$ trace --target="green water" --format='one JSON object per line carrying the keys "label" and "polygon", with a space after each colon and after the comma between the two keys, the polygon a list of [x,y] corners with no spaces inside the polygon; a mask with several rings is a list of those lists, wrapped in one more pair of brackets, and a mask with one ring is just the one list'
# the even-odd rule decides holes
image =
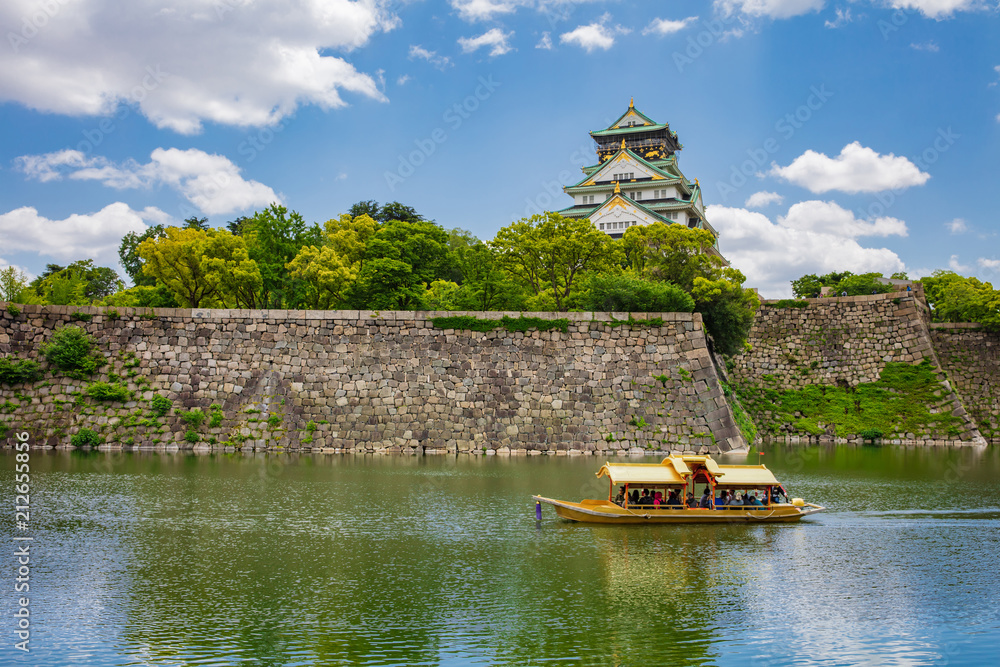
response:
{"label": "green water", "polygon": [[[942,450],[773,447],[763,458],[792,493],[831,510],[797,525],[597,527],[561,522],[546,508],[542,522],[535,522],[532,493],[571,499],[606,496],[607,486],[593,476],[603,459],[554,457],[506,458],[214,455],[31,452],[32,628],[30,655],[13,649],[13,548],[6,548],[0,664],[69,665],[583,665],[993,664],[1000,641],[1000,578],[995,570],[1000,547],[1000,457],[996,450]],[[3,488],[13,502],[14,453],[7,451],[0,466]],[[15,535],[13,508],[2,519],[6,536]]]}

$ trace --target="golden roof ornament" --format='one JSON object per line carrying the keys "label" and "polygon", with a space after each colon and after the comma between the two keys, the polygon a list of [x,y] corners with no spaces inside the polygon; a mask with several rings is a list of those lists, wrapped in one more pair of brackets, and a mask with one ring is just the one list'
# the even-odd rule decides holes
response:
{"label": "golden roof ornament", "polygon": [[626,141],[623,137],[621,145],[621,150],[626,150]]}
{"label": "golden roof ornament", "polygon": [[630,103],[629,107],[630,109],[634,108],[634,97],[633,97],[631,98],[630,99]]}
{"label": "golden roof ornament", "polygon": [[619,181],[615,181],[615,185],[614,194],[619,194],[621,193]]}

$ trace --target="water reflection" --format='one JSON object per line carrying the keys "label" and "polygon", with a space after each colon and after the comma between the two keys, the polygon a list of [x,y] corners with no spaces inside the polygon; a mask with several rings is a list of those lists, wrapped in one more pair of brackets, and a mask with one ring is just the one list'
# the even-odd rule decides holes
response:
{"label": "water reflection", "polygon": [[[997,605],[1000,589],[992,565],[1000,547],[1000,462],[996,451],[768,447],[764,460],[793,493],[829,505],[831,512],[798,525],[582,526],[547,517],[536,526],[531,493],[571,498],[606,495],[607,487],[592,476],[602,461],[596,459],[276,456],[33,452],[37,648],[28,659],[13,655],[11,664],[177,665],[288,664],[440,665],[861,664],[990,664],[1000,633]],[[12,483],[13,457],[1,456],[1,483]],[[2,602],[6,619],[13,603],[8,595]]]}

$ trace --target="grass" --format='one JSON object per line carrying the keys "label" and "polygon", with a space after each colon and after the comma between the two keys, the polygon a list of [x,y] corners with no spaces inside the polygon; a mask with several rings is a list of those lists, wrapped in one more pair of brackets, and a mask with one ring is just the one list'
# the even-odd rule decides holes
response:
{"label": "grass", "polygon": [[108,402],[113,401],[126,401],[132,398],[132,393],[125,384],[119,383],[110,383],[99,381],[88,386],[84,393],[96,400]]}
{"label": "grass", "polygon": [[927,360],[918,365],[895,362],[887,363],[878,381],[850,387],[823,385],[815,385],[796,390],[782,390],[773,386],[738,386],[739,393],[748,410],[762,422],[767,422],[772,432],[777,432],[780,424],[793,424],[796,429],[814,435],[822,434],[831,428],[837,437],[856,436],[877,431],[881,433],[950,434],[959,433],[963,422],[946,408],[936,413],[931,412],[941,401],[941,384],[933,368]]}

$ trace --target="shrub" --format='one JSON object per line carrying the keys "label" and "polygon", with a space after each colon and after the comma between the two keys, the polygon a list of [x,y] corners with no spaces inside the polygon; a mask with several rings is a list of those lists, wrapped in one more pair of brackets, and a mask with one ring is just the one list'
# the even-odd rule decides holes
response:
{"label": "shrub", "polygon": [[27,382],[33,382],[41,377],[41,371],[39,365],[36,361],[27,359],[14,359],[7,357],[0,357],[0,384],[6,384],[10,385]]}
{"label": "shrub", "polygon": [[109,309],[105,314],[108,318],[112,320],[116,320],[120,318],[120,315],[117,309]]}
{"label": "shrub", "polygon": [[150,401],[152,414],[157,417],[161,417],[167,414],[172,409],[172,401],[164,396],[157,393]]}
{"label": "shrub", "polygon": [[206,414],[199,408],[194,408],[192,410],[180,413],[181,420],[186,423],[191,425],[193,429],[198,429],[206,418]]}
{"label": "shrub", "polygon": [[783,299],[778,301],[773,305],[777,308],[805,308],[809,307],[809,302],[805,300]]}
{"label": "shrub", "polygon": [[275,428],[282,423],[282,415],[272,415],[268,417],[267,422],[271,428]]}
{"label": "shrub", "polygon": [[14,317],[20,316],[21,310],[17,306],[11,303],[7,303],[6,311]]}
{"label": "shrub", "polygon": [[50,363],[74,377],[82,377],[92,374],[105,364],[104,358],[96,349],[96,343],[87,332],[77,326],[66,326],[54,331],[48,342],[41,347],[41,352]]}
{"label": "shrub", "polygon": [[102,438],[93,430],[84,428],[79,430],[80,431],[71,437],[71,445],[75,447],[90,446],[97,446],[102,442]]}
{"label": "shrub", "polygon": [[109,383],[100,381],[94,383],[87,387],[85,393],[96,400],[103,401],[126,401],[132,398],[132,393],[124,383]]}
{"label": "shrub", "polygon": [[188,430],[185,434],[184,438],[186,442],[192,443],[196,443],[200,440],[200,436],[194,428]]}
{"label": "shrub", "polygon": [[625,275],[617,276],[604,274],[593,276],[588,282],[589,290],[581,305],[586,310],[606,312],[610,311],[631,312],[692,312],[695,307],[694,299],[681,288],[667,282],[656,282]]}
{"label": "shrub", "polygon": [[211,407],[212,411],[210,420],[208,425],[212,428],[215,428],[221,425],[223,419],[223,415],[221,407],[219,404],[212,404]]}
{"label": "shrub", "polygon": [[74,311],[71,316],[74,320],[88,322],[92,320],[93,316],[92,314],[83,313],[79,311]]}
{"label": "shrub", "polygon": [[317,426],[315,422],[311,420],[306,424],[306,429],[309,433],[313,433],[317,430]]}

